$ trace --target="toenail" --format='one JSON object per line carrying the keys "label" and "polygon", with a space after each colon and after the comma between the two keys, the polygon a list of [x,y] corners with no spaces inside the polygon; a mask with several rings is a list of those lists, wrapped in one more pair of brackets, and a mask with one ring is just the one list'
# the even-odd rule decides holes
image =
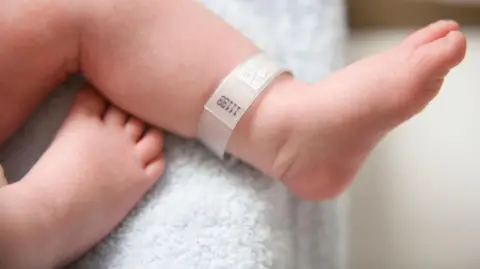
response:
{"label": "toenail", "polygon": [[454,20],[443,20],[442,19],[441,24],[446,26],[449,25],[454,26],[458,26],[458,22],[457,22]]}
{"label": "toenail", "polygon": [[450,41],[455,39],[460,35],[462,34],[458,31],[451,31],[446,37]]}

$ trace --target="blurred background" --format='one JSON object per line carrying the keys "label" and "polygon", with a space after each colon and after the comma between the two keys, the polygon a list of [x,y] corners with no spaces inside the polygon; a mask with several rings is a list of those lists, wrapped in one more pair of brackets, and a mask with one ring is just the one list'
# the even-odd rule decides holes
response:
{"label": "blurred background", "polygon": [[413,30],[439,19],[453,19],[459,21],[468,41],[468,51],[465,61],[450,73],[439,96],[419,115],[390,134],[373,153],[347,197],[350,204],[350,220],[351,254],[350,269],[400,269],[435,268],[480,269],[480,0],[350,0],[348,12],[351,34],[348,49],[350,62],[391,47]]}

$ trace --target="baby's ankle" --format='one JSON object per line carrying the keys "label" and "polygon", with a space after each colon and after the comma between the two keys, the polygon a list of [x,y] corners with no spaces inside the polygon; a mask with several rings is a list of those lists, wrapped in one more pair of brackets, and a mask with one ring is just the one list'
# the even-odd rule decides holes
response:
{"label": "baby's ankle", "polygon": [[290,134],[294,129],[293,125],[294,115],[292,115],[288,104],[291,93],[305,86],[301,82],[295,81],[290,75],[282,75],[273,82],[254,102],[244,115],[233,132],[228,145],[228,151],[235,156],[251,164],[272,177],[279,178],[288,165],[289,160],[278,159],[278,154],[284,146]]}
{"label": "baby's ankle", "polygon": [[22,181],[0,188],[0,205],[8,206],[12,208],[0,208],[0,219],[2,219],[2,225],[0,225],[0,268],[51,268],[52,246],[56,240],[56,235],[53,227],[51,227],[49,222],[50,214],[44,214],[43,207],[45,203],[45,197],[41,197],[39,188],[32,188],[30,182]]}

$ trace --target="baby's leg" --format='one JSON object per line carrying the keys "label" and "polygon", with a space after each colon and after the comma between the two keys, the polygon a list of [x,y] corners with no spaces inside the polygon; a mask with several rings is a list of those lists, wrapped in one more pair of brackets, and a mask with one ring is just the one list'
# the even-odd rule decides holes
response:
{"label": "baby's leg", "polygon": [[91,90],[84,90],[79,93],[69,114],[52,144],[22,181],[0,188],[0,268],[5,269],[45,269],[58,268],[78,257],[108,234],[126,215],[151,185],[158,179],[164,168],[164,161],[162,155],[162,134],[158,131],[148,128],[143,123],[108,104]]}
{"label": "baby's leg", "polygon": [[72,22],[73,15],[68,7],[71,1],[37,0],[8,0],[0,2],[0,127],[0,144],[25,120],[56,85],[60,83],[70,74],[78,70],[78,33]]}
{"label": "baby's leg", "polygon": [[[79,95],[69,116],[52,145],[23,180],[0,188],[0,268],[54,268],[79,256],[113,229],[160,176],[164,164],[161,154],[162,138],[159,132],[146,129],[145,124],[108,105],[91,91],[84,91]],[[40,103],[54,87],[71,73],[78,71],[79,57],[79,32],[75,25],[74,1],[38,0],[9,0],[0,2],[0,143],[4,141]]]}
{"label": "baby's leg", "polygon": [[[137,1],[123,0],[112,1],[108,0],[96,1],[83,1],[85,10],[81,24],[80,66],[83,73],[109,100],[145,121],[188,138],[195,138],[197,125],[205,103],[222,79],[240,63],[258,51],[254,44],[200,4],[192,0],[160,1],[141,0]],[[286,139],[292,127],[283,115],[275,116],[279,110],[278,93],[293,90],[304,85],[284,76],[273,83],[271,91],[267,91],[247,112],[234,132],[228,150],[236,156],[252,164],[267,174],[278,177],[277,169],[275,165],[277,154]],[[288,112],[282,107],[280,111]]]}
{"label": "baby's leg", "polygon": [[[98,0],[74,0],[66,1],[44,0],[33,3],[12,0],[6,3],[7,8],[0,8],[0,34],[7,37],[0,45],[1,95],[9,97],[1,99],[0,107],[9,113],[0,113],[0,137],[0,141],[18,125],[49,91],[48,87],[79,67],[97,88],[114,103],[150,123],[187,137],[195,137],[195,130],[205,102],[218,84],[235,66],[257,51],[255,46],[221,20],[192,0],[160,1]],[[378,140],[388,131],[413,115],[426,105],[439,89],[444,76],[450,69],[461,61],[465,52],[465,41],[454,22],[440,22],[416,33],[396,48],[358,63],[314,85],[306,85],[285,76],[275,81],[247,112],[237,127],[228,146],[230,152],[275,178],[281,179],[293,192],[302,197],[315,199],[331,197],[343,189],[356,173],[361,163]],[[6,92],[8,88],[16,90]]]}
{"label": "baby's leg", "polygon": [[[228,146],[229,151],[268,174],[282,180],[296,195],[311,199],[328,198],[339,193],[349,183],[372,148],[387,132],[419,111],[434,97],[448,71],[462,60],[465,52],[465,39],[454,22],[439,22],[419,31],[391,50],[357,63],[314,85],[304,84],[285,76],[275,81],[247,112],[237,127]],[[194,137],[200,115],[204,104],[224,76],[257,50],[253,44],[193,0],[159,1],[141,0],[95,1],[83,1],[84,12],[81,23],[81,69],[97,88],[114,103],[148,122],[187,137]]]}

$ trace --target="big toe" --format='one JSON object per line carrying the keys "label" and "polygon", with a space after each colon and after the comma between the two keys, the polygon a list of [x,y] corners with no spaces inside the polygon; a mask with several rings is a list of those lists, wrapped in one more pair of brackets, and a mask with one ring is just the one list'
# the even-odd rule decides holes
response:
{"label": "big toe", "polygon": [[415,66],[419,69],[420,73],[439,76],[443,76],[452,68],[460,63],[465,56],[466,50],[466,40],[463,34],[458,31],[451,31],[445,36],[425,45],[421,46],[414,51],[413,56]]}
{"label": "big toe", "polygon": [[447,20],[443,20],[430,24],[430,25],[419,30],[409,36],[403,41],[402,45],[407,46],[412,48],[416,48],[446,36],[449,32],[454,31],[459,29],[459,25],[455,21]]}
{"label": "big toe", "polygon": [[97,94],[92,88],[86,88],[79,91],[76,96],[70,113],[70,117],[81,116],[79,115],[86,116],[90,116],[101,117],[104,112],[106,108],[106,101]]}

